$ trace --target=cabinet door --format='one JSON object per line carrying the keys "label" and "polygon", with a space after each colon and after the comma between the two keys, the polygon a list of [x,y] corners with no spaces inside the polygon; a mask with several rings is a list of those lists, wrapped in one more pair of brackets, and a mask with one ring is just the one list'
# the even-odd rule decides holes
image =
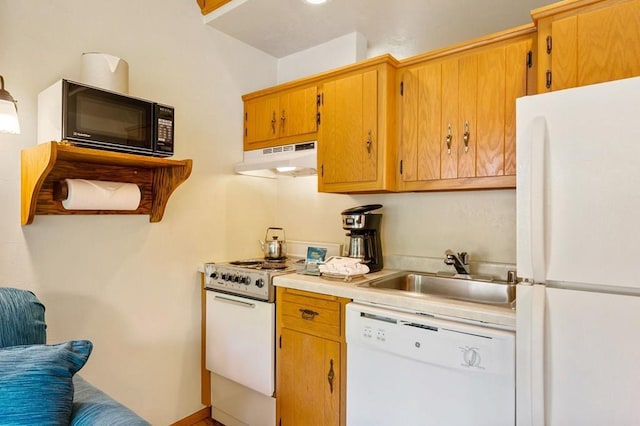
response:
{"label": "cabinet door", "polygon": [[458,128],[457,132],[460,136],[461,140],[457,147],[457,166],[457,177],[473,177],[477,174],[475,165],[477,137],[476,128],[476,122],[478,90],[478,56],[474,54],[461,58],[459,62],[459,72],[458,76],[459,92],[459,120],[457,124]]}
{"label": "cabinet door", "polygon": [[586,12],[553,21],[551,25],[552,45],[551,57],[552,83],[551,89],[555,90],[598,83],[640,75],[640,0],[634,0]]}
{"label": "cabinet door", "polygon": [[274,139],[278,136],[279,118],[277,114],[279,107],[279,98],[276,96],[265,96],[245,102],[245,149],[254,149],[250,145],[260,142]]}
{"label": "cabinet door", "polygon": [[442,147],[440,156],[441,160],[441,175],[442,179],[446,179],[457,178],[458,162],[458,147],[461,142],[458,130],[459,114],[459,83],[458,79],[459,69],[459,61],[456,59],[446,61],[442,63],[442,116],[441,123],[442,135],[441,139]]}
{"label": "cabinet door", "polygon": [[514,176],[516,173],[516,99],[520,97],[534,93],[535,81],[535,75],[533,67],[533,49],[535,41],[533,35],[529,38],[509,45],[505,47],[505,97],[504,120],[504,175],[509,175]]}
{"label": "cabinet door", "polygon": [[440,132],[442,100],[441,65],[439,62],[406,71],[403,76],[403,92],[400,105],[401,111],[401,140],[402,178],[403,182],[422,181],[440,179],[441,136]]}
{"label": "cabinet door", "polygon": [[284,137],[308,134],[317,132],[317,87],[313,86],[307,88],[291,91],[280,96],[279,109],[279,113],[280,127],[279,136]]}
{"label": "cabinet door", "polygon": [[325,184],[356,183],[375,181],[377,176],[377,143],[378,139],[377,112],[378,93],[377,70],[372,70],[363,73],[352,75],[325,83],[323,87],[323,103],[320,127],[321,137],[319,141],[320,147],[321,182]]}
{"label": "cabinet door", "polygon": [[309,426],[322,426],[339,425],[340,419],[341,362],[340,355],[340,343],[284,328],[281,332],[280,362],[278,372],[279,377],[277,398],[280,409],[280,426],[286,426],[302,425]]}

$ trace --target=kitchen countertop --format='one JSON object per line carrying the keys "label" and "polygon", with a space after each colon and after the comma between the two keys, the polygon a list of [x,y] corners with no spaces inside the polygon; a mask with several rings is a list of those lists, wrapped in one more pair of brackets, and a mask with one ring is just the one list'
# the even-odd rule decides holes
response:
{"label": "kitchen countertop", "polygon": [[446,298],[422,294],[402,293],[397,291],[364,287],[360,285],[370,281],[399,272],[399,270],[385,269],[381,271],[367,274],[362,278],[347,282],[327,279],[315,276],[293,273],[278,276],[274,278],[274,285],[282,287],[306,291],[388,306],[425,313],[430,313],[442,316],[483,322],[497,325],[502,328],[515,329],[515,310],[507,307],[455,300]]}

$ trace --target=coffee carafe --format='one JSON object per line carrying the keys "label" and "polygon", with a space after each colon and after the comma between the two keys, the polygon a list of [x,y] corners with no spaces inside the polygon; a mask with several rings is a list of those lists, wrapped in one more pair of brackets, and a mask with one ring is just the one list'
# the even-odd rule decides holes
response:
{"label": "coffee carafe", "polygon": [[350,231],[346,234],[347,238],[345,249],[345,255],[348,257],[361,259],[363,264],[368,266],[371,272],[380,271],[383,267],[383,262],[381,242],[381,224],[382,214],[369,213],[383,207],[379,203],[354,207],[341,212],[343,229]]}

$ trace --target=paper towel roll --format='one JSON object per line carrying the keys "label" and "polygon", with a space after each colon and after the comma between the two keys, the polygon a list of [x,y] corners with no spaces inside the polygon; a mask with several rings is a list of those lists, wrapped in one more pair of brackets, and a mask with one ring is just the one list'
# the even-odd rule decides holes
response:
{"label": "paper towel roll", "polygon": [[93,86],[125,94],[128,94],[129,82],[128,83],[129,74],[128,63],[122,59],[112,55],[96,52],[83,53],[81,78],[83,83]]}
{"label": "paper towel roll", "polygon": [[66,200],[62,200],[63,207],[68,210],[136,210],[140,204],[141,194],[139,187],[135,184],[118,182],[86,180],[82,179],[65,179],[68,191]]}

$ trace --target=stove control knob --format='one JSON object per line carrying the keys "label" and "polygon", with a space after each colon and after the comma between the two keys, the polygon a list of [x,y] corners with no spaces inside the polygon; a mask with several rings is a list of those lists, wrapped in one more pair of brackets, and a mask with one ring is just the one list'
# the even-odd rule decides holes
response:
{"label": "stove control knob", "polygon": [[220,277],[221,279],[221,280],[225,281],[227,278],[227,274],[225,273],[221,273]]}
{"label": "stove control knob", "polygon": [[265,283],[263,279],[257,279],[255,283],[256,287],[261,288],[263,288]]}
{"label": "stove control knob", "polygon": [[252,281],[250,276],[246,276],[245,279],[244,284],[248,286],[250,285]]}
{"label": "stove control knob", "polygon": [[217,279],[219,276],[218,272],[214,272],[212,273],[211,273],[210,277],[214,279]]}
{"label": "stove control knob", "polygon": [[234,274],[234,275],[231,276],[230,280],[231,282],[235,282],[235,283],[239,282],[239,276]]}
{"label": "stove control knob", "polygon": [[238,282],[242,284],[246,284],[247,277],[245,276],[239,276],[238,278]]}

